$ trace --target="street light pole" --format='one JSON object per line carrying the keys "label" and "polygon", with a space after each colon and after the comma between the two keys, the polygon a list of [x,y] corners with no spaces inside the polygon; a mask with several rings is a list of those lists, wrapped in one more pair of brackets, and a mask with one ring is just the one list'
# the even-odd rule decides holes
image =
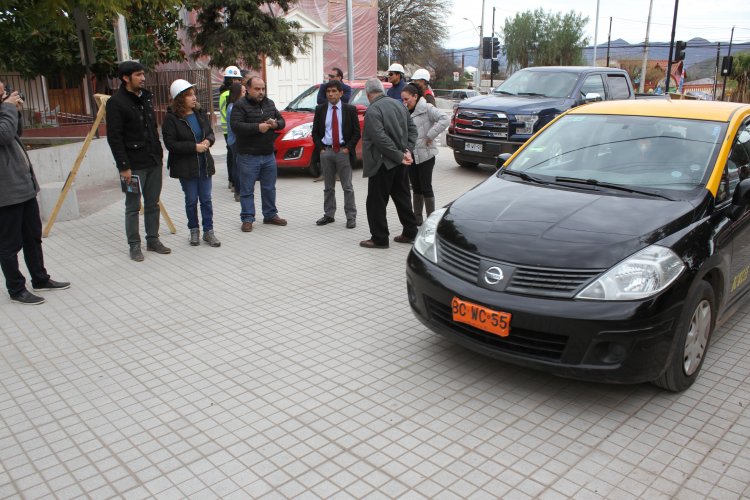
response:
{"label": "street light pole", "polygon": [[482,55],[483,29],[484,20],[485,0],[482,0],[482,4],[481,23],[479,29],[478,65],[477,70],[475,74],[475,86],[478,92],[481,85],[481,67],[483,62]]}
{"label": "street light pole", "polygon": [[665,94],[669,94],[669,90],[671,75],[671,70],[673,55],[674,44],[676,24],[679,0],[675,0],[674,14],[673,19],[671,36],[670,45],[669,55],[667,69],[667,73],[665,81]]}

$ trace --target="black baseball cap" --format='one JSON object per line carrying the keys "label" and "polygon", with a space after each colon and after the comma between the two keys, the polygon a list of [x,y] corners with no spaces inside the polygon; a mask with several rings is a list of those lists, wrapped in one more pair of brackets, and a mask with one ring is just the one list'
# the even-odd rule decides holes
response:
{"label": "black baseball cap", "polygon": [[124,76],[129,76],[138,71],[143,71],[145,70],[144,66],[140,63],[136,61],[123,61],[118,67],[117,74],[120,79]]}

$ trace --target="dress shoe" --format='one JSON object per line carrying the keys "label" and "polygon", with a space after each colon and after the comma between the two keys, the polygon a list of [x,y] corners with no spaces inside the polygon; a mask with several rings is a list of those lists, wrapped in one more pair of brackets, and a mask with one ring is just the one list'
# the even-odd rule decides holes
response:
{"label": "dress shoe", "polygon": [[356,227],[356,221],[353,219],[349,219],[351,220],[347,220],[346,224],[346,228],[347,228],[351,229]]}
{"label": "dress shoe", "polygon": [[360,242],[359,246],[366,248],[372,248],[385,249],[389,247],[389,243],[383,244],[378,244],[372,240],[371,239],[369,240],[365,240]]}
{"label": "dress shoe", "polygon": [[400,243],[412,244],[414,241],[414,237],[409,237],[402,234],[395,237],[394,236],[394,241]]}
{"label": "dress shoe", "polygon": [[34,285],[33,288],[36,291],[45,291],[64,290],[70,288],[70,282],[58,282],[50,279],[46,282],[39,285]]}
{"label": "dress shoe", "polygon": [[325,215],[316,221],[316,225],[320,226],[335,222],[335,218],[331,217]]}
{"label": "dress shoe", "polygon": [[46,301],[44,298],[34,295],[24,288],[22,291],[10,296],[10,300],[13,302],[26,305],[37,305],[42,304]]}
{"label": "dress shoe", "polygon": [[241,231],[244,232],[251,232],[253,229],[253,222],[243,222],[241,227]]}
{"label": "dress shoe", "polygon": [[147,251],[151,251],[155,252],[159,254],[171,254],[171,249],[163,245],[159,239],[155,240],[155,241],[147,243],[147,248],[146,246]]}
{"label": "dress shoe", "polygon": [[324,180],[324,177],[321,175],[313,179],[313,182],[319,182]]}
{"label": "dress shoe", "polygon": [[138,262],[142,262],[144,260],[144,256],[142,252],[140,244],[134,244],[130,246],[129,253],[131,260]]}
{"label": "dress shoe", "polygon": [[279,226],[284,226],[288,225],[286,219],[282,219],[278,215],[270,219],[264,219],[263,222],[265,224],[269,224]]}

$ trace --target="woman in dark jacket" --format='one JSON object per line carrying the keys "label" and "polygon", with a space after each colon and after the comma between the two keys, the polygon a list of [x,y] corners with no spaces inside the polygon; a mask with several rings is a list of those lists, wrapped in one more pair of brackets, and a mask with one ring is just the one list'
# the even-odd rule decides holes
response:
{"label": "woman in dark jacket", "polygon": [[207,116],[200,112],[194,85],[182,79],[174,80],[169,89],[173,100],[172,106],[168,111],[162,126],[162,133],[165,146],[169,153],[167,165],[171,177],[179,179],[185,195],[185,205],[190,233],[190,245],[195,246],[200,244],[199,225],[197,207],[199,200],[203,229],[203,240],[213,247],[217,247],[221,245],[213,232],[212,185],[211,177],[215,174],[214,161],[209,150],[216,140]]}

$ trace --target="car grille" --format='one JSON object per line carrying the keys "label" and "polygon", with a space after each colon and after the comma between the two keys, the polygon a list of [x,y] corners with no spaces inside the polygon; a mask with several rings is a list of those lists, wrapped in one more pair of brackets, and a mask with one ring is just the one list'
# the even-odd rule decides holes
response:
{"label": "car grille", "polygon": [[[529,295],[562,298],[571,298],[593,279],[604,271],[603,269],[565,269],[522,266],[516,266],[510,263],[503,263],[487,259],[488,262],[510,266],[514,268],[510,283],[505,289],[506,292],[517,293]],[[439,238],[438,249],[438,262],[441,267],[452,274],[464,280],[476,283],[480,267],[481,257]]]}
{"label": "car grille", "polygon": [[424,297],[429,316],[435,323],[446,327],[460,335],[481,343],[490,348],[505,352],[526,356],[530,356],[552,361],[560,361],[566,346],[568,337],[563,335],[552,334],[516,328],[511,325],[510,335],[506,337],[501,337],[478,329],[466,324],[453,322],[450,305],[440,303],[429,297]]}
{"label": "car grille", "polygon": [[487,138],[503,139],[508,137],[508,124],[509,120],[505,114],[501,112],[485,110],[471,110],[459,108],[455,117],[454,128],[454,132],[459,135]]}

